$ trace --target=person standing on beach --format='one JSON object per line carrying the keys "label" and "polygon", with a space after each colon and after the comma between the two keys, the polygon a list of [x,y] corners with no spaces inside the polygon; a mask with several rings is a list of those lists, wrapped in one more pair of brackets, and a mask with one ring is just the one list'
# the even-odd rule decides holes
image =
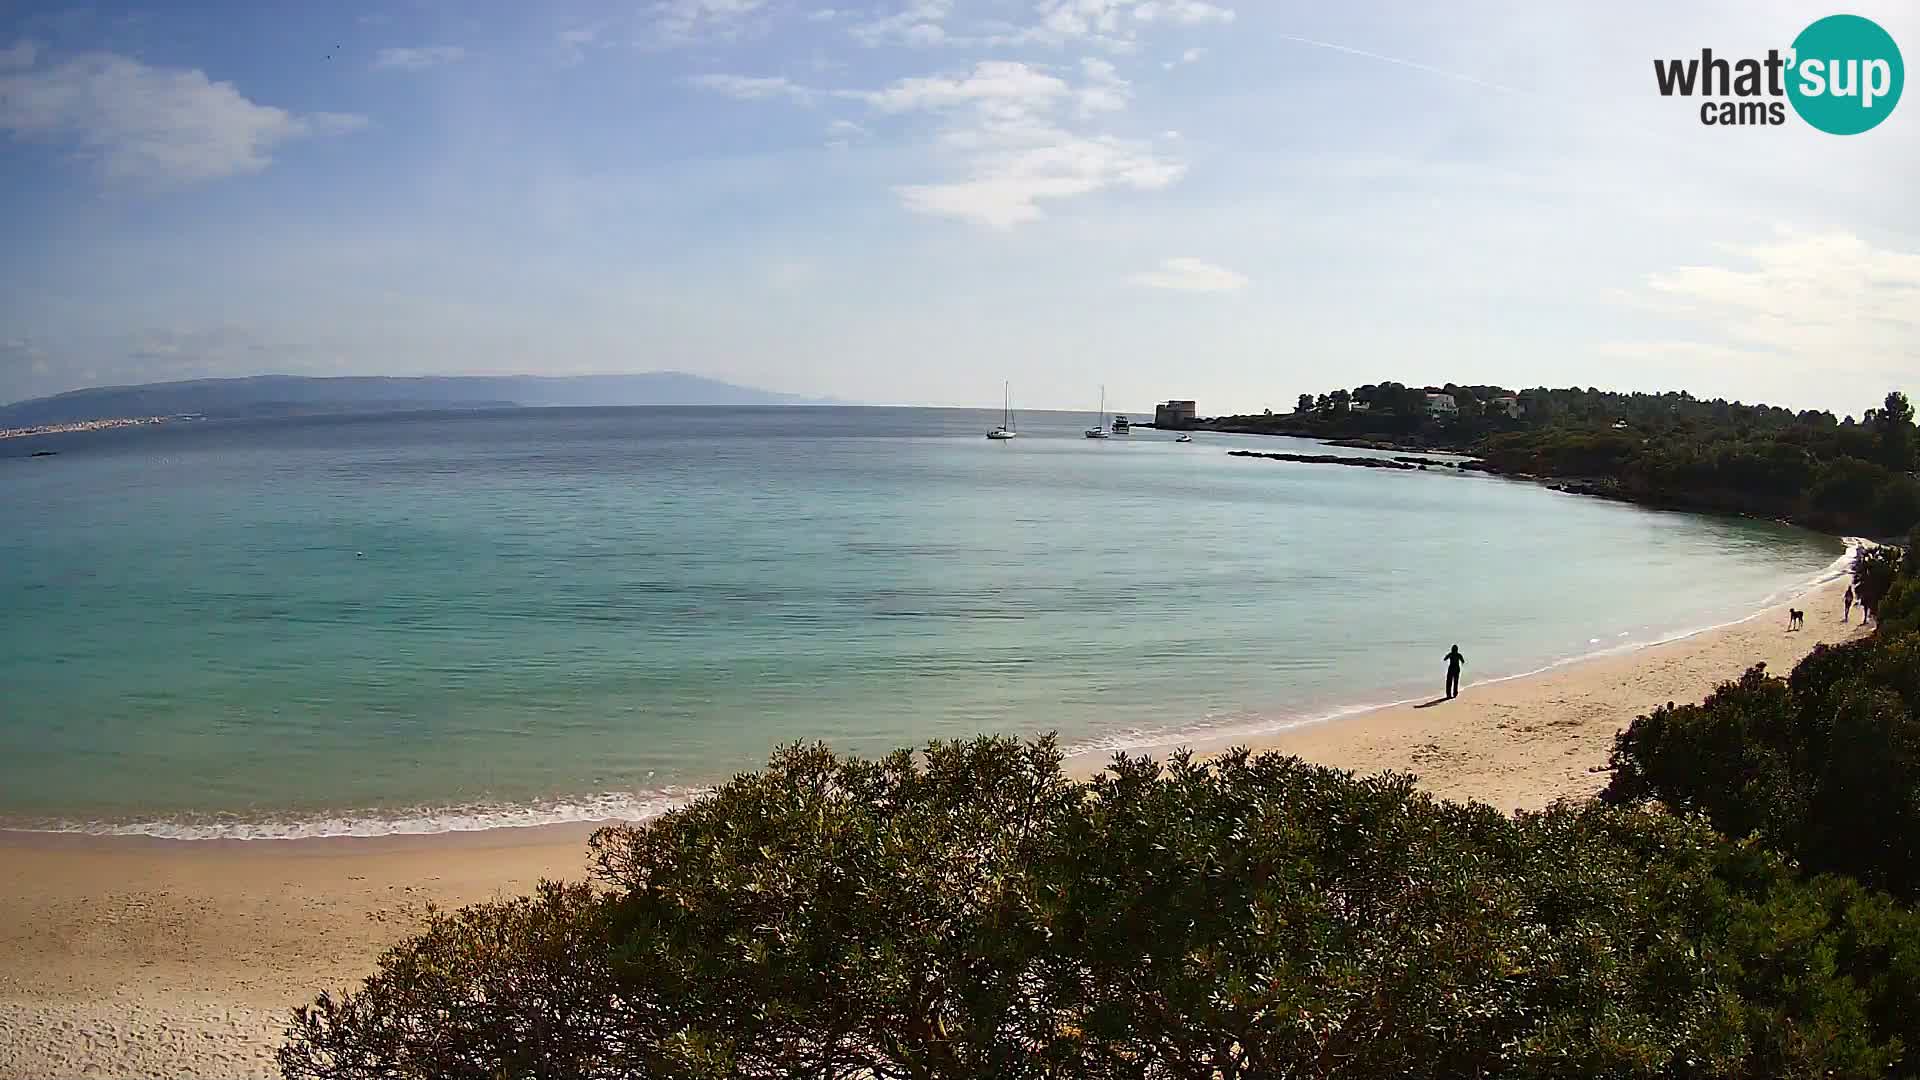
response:
{"label": "person standing on beach", "polygon": [[1465,659],[1455,643],[1445,658],[1447,664],[1446,683],[1446,698],[1451,699],[1457,696],[1461,669]]}
{"label": "person standing on beach", "polygon": [[1851,609],[1855,601],[1855,596],[1853,588],[1849,584],[1843,596],[1844,613],[1843,614],[1843,622],[1850,622],[1850,617]]}

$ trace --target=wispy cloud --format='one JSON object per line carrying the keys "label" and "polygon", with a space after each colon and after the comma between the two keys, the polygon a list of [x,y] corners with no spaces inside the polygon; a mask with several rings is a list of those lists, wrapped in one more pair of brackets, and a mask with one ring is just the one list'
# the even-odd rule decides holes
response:
{"label": "wispy cloud", "polygon": [[1176,182],[1184,172],[1184,164],[1160,156],[1149,143],[1068,129],[1061,114],[1067,101],[1078,101],[1083,112],[1125,107],[1124,86],[1102,62],[1088,66],[1089,82],[1077,89],[1059,76],[1024,63],[987,60],[965,75],[906,79],[861,97],[883,113],[930,111],[948,118],[937,144],[964,171],[961,180],[899,187],[901,201],[912,210],[1004,229],[1044,217],[1043,204],[1111,189],[1156,190]]}
{"label": "wispy cloud", "polygon": [[351,132],[365,125],[363,116],[335,113],[298,114],[248,100],[232,83],[212,81],[201,70],[152,67],[131,58],[109,53],[89,53],[35,66],[36,52],[27,52],[24,66],[16,65],[0,76],[0,129],[16,138],[68,143],[79,157],[92,161],[109,181],[187,182],[263,170],[271,161],[274,148],[292,140]]}
{"label": "wispy cloud", "polygon": [[1131,84],[1118,76],[1116,67],[1109,61],[1097,58],[1086,58],[1081,61],[1087,84],[1078,91],[1079,108],[1083,115],[1100,112],[1125,110],[1131,98]]}
{"label": "wispy cloud", "polygon": [[1251,283],[1245,275],[1191,256],[1165,259],[1156,270],[1135,274],[1130,280],[1135,284],[1152,288],[1185,292],[1206,293],[1239,292]]}
{"label": "wispy cloud", "polygon": [[785,99],[803,103],[811,102],[818,97],[820,92],[783,77],[765,77],[715,73],[692,77],[687,82],[693,86],[739,100]]}
{"label": "wispy cloud", "polygon": [[1277,39],[1402,67],[1510,94],[1521,94],[1520,90],[1467,73],[1449,70],[1402,58],[1331,42],[1287,34],[1275,34]]}
{"label": "wispy cloud", "polygon": [[688,44],[708,40],[727,40],[735,37],[768,7],[768,0],[657,0],[652,7],[655,32],[662,43],[672,45]]}
{"label": "wispy cloud", "polygon": [[829,125],[827,147],[834,149],[846,149],[855,141],[870,138],[871,132],[860,124],[844,119],[836,119]]}
{"label": "wispy cloud", "polygon": [[1062,47],[1074,44],[1091,44],[1119,52],[1132,52],[1142,32],[1154,25],[1194,26],[1206,23],[1226,23],[1235,20],[1234,9],[1201,0],[1040,0],[1036,6],[1037,22],[998,35],[994,40],[1002,44],[1040,44]]}
{"label": "wispy cloud", "polygon": [[378,52],[373,66],[377,69],[387,70],[420,71],[457,62],[465,58],[466,51],[462,46],[441,45],[437,46],[384,48]]}
{"label": "wispy cloud", "polygon": [[948,43],[951,38],[943,23],[952,13],[952,0],[911,0],[904,8],[897,12],[856,23],[849,27],[849,33],[855,40],[868,47],[895,44],[914,46],[930,46]]}
{"label": "wispy cloud", "polygon": [[1920,253],[1877,248],[1848,231],[1815,232],[1780,227],[1769,242],[1726,247],[1731,265],[1687,265],[1649,274],[1630,299],[1635,305],[1692,326],[1714,345],[1688,340],[1609,343],[1604,349],[1615,354],[1706,355],[1746,364],[1768,358],[1807,370],[1846,370],[1911,374],[1914,342],[1920,341]]}

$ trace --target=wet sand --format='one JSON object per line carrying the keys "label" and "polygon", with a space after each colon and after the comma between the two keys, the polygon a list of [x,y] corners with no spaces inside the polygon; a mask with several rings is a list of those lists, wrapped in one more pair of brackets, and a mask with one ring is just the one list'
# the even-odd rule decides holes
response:
{"label": "wet sand", "polygon": [[[422,837],[277,841],[171,841],[0,834],[0,1080],[59,1080],[68,1076],[249,1078],[275,1075],[272,1056],[286,1012],[321,989],[346,987],[368,972],[380,950],[407,932],[410,912],[427,902],[455,905],[524,892],[539,878],[583,875],[587,826]],[[1672,642],[1495,683],[1468,686],[1456,700],[1396,706],[1266,736],[1231,740],[1363,772],[1391,769],[1418,773],[1426,787],[1445,797],[1480,799],[1502,809],[1539,808],[1559,798],[1589,796],[1605,785],[1604,765],[1614,732],[1659,703],[1696,700],[1759,660],[1782,673],[1817,643],[1854,637],[1860,628],[1839,623],[1841,583],[1833,581],[1791,602],[1808,612],[1805,631],[1787,633],[1785,603],[1748,621]],[[1191,744],[1202,753],[1225,745]]]}

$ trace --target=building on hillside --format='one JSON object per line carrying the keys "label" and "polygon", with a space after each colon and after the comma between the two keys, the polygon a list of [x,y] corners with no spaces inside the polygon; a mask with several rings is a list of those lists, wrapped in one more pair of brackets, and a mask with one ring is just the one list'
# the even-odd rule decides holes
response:
{"label": "building on hillside", "polygon": [[1194,421],[1196,414],[1196,400],[1169,400],[1156,406],[1155,415],[1155,427],[1161,429],[1177,429],[1187,427]]}
{"label": "building on hillside", "polygon": [[1427,392],[1426,397],[1426,410],[1430,416],[1439,417],[1450,417],[1457,416],[1459,409],[1457,402],[1452,394],[1443,392]]}
{"label": "building on hillside", "polygon": [[1356,412],[1370,412],[1371,408],[1371,402],[1363,401],[1353,401],[1348,405],[1349,411]]}
{"label": "building on hillside", "polygon": [[1518,419],[1523,415],[1524,409],[1517,396],[1510,395],[1492,398],[1488,403],[1487,407],[1489,411],[1499,411],[1511,418]]}

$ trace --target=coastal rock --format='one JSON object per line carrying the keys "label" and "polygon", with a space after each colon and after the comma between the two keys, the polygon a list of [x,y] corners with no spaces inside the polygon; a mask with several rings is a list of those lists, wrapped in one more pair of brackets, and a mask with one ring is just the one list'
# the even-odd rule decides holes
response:
{"label": "coastal rock", "polygon": [[1256,458],[1301,463],[1324,464],[1371,468],[1381,468],[1406,471],[1412,471],[1420,466],[1382,458],[1352,457],[1329,455],[1306,455],[1283,453],[1262,453],[1243,450],[1229,451],[1229,456]]}

